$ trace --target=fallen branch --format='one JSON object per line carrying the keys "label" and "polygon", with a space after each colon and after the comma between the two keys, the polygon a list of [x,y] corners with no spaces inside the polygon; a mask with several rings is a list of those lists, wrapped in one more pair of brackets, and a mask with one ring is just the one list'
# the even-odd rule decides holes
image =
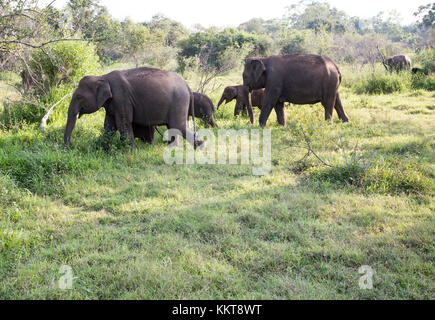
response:
{"label": "fallen branch", "polygon": [[307,156],[311,153],[324,165],[328,167],[333,167],[320,158],[312,148],[310,139],[309,138],[305,133],[301,125],[301,131],[304,137],[304,139],[307,145],[307,151],[308,149]]}
{"label": "fallen branch", "polygon": [[40,125],[41,132],[42,130],[43,132],[46,125],[46,123],[50,115],[56,106],[60,104],[65,98],[71,95],[71,93],[67,93],[69,94],[64,95],[61,99],[51,106],[48,110],[46,108],[46,113],[41,120]]}
{"label": "fallen branch", "polygon": [[303,135],[306,145],[307,146],[289,146],[286,148],[295,148],[307,150],[307,153],[299,160],[296,162],[300,162],[307,158],[310,154],[312,154],[325,166],[329,167],[333,167],[333,166],[324,161],[313,149],[311,145],[311,142],[309,138],[306,134],[301,125],[300,129]]}

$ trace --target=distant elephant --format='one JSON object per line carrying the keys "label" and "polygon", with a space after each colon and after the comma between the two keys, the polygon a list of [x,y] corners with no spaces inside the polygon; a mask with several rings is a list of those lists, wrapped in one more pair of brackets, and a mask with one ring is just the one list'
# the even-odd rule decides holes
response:
{"label": "distant elephant", "polygon": [[265,58],[250,58],[246,59],[243,74],[243,84],[248,87],[250,91],[258,89],[265,88],[265,94],[264,96],[259,119],[260,125],[264,127],[272,109],[275,108],[279,123],[285,124],[284,106],[284,102],[288,102],[296,104],[313,104],[321,102],[325,109],[325,120],[332,120],[332,114],[334,107],[337,112],[339,117],[343,122],[347,122],[348,118],[343,108],[338,90],[340,84],[342,79],[340,71],[334,62],[329,58],[324,56],[308,54],[294,54],[290,55],[282,55],[272,56]]}
{"label": "distant elephant", "polygon": [[391,58],[386,59],[384,63],[383,63],[386,69],[390,71],[400,71],[408,69],[410,69],[411,65],[411,60],[408,56],[404,55],[399,55]]}
{"label": "distant elephant", "polygon": [[410,69],[411,65],[411,60],[408,56],[404,55],[398,55],[391,58],[385,59],[385,57],[377,45],[376,47],[381,57],[382,61],[382,63],[386,69],[386,70],[391,72],[394,71],[401,71],[406,69]]}
{"label": "distant elephant", "polygon": [[[264,95],[264,89],[254,90],[246,95],[247,86],[239,85],[237,86],[229,86],[225,88],[218,104],[218,109],[223,102],[228,103],[235,99],[236,99],[236,103],[234,111],[234,117],[237,117],[241,110],[243,115],[246,115],[249,108],[249,96],[251,99],[251,106],[255,106],[261,109],[261,107]],[[253,116],[251,122],[253,124]]]}
{"label": "distant elephant", "polygon": [[[149,142],[152,141],[155,126],[165,125],[170,129],[178,129],[185,139],[187,134],[194,138],[193,146],[197,147],[205,143],[193,135],[187,127],[189,109],[193,109],[194,100],[193,94],[184,79],[175,73],[153,68],[143,67],[128,70],[116,71],[100,76],[86,76],[80,80],[79,84],[72,97],[68,111],[68,118],[64,135],[64,144],[69,147],[71,135],[78,117],[95,112],[104,106],[106,112],[104,127],[106,132],[113,132],[117,130],[124,136],[128,138],[131,146],[136,147],[135,136]],[[171,142],[177,138],[175,136]]]}
{"label": "distant elephant", "polygon": [[[216,123],[214,115],[215,109],[213,103],[210,99],[210,98],[203,94],[195,92],[193,92],[194,98],[194,109],[195,117],[200,118],[208,124],[212,126],[213,127],[218,127]],[[188,114],[191,116],[191,112]]]}

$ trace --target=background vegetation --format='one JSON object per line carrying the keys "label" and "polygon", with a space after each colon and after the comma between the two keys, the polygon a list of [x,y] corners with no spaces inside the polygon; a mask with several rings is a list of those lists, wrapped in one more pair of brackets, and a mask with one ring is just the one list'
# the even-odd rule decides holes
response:
{"label": "background vegetation", "polygon": [[[0,298],[184,299],[188,298],[291,299],[295,298],[366,299],[433,299],[434,257],[434,136],[434,4],[415,9],[420,22],[409,26],[400,25],[394,13],[382,13],[370,19],[349,16],[322,2],[303,2],[289,8],[285,18],[265,21],[257,17],[234,28],[204,28],[198,25],[193,31],[162,15],[138,24],[128,20],[118,21],[109,15],[107,9],[92,0],[70,0],[64,10],[37,7],[36,1],[0,1]],[[148,65],[180,72],[194,90],[206,92],[216,104],[225,85],[240,84],[244,57],[296,52],[326,54],[336,61],[343,75],[341,97],[352,122],[328,124],[323,121],[322,106],[288,106],[286,110],[288,126],[278,127],[273,114],[267,125],[272,129],[272,173],[262,177],[252,176],[250,166],[167,166],[161,157],[165,144],[159,135],[152,146],[138,142],[138,150],[130,150],[117,134],[110,143],[110,151],[102,148],[104,111],[81,117],[73,134],[73,147],[67,150],[61,146],[69,96],[84,74],[101,74],[138,65]],[[424,70],[419,74],[385,72],[376,45],[387,55],[409,54],[415,66]],[[221,128],[252,128],[247,118],[232,119],[233,103],[217,111],[217,120]],[[61,264],[71,265],[75,277],[73,290],[60,290],[56,284]],[[360,290],[358,268],[368,264],[376,271],[373,290]],[[29,73],[33,85],[26,91],[19,75],[23,69]],[[307,140],[324,163],[306,151]],[[52,109],[46,126],[41,131],[41,118]]]}

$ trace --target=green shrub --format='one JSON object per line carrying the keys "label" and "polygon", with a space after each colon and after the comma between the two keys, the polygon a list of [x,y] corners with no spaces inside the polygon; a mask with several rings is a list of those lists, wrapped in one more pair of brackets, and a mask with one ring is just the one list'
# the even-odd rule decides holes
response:
{"label": "green shrub", "polygon": [[381,193],[396,194],[404,193],[409,194],[429,193],[431,188],[429,179],[425,176],[420,168],[414,163],[407,163],[403,161],[383,161],[367,170],[361,178],[361,185],[365,187],[367,191],[373,191]]}
{"label": "green shrub", "polygon": [[[34,49],[31,54],[32,58],[30,66],[33,70],[32,74],[36,74],[37,80],[41,82],[42,86],[38,86],[36,94],[33,98],[29,95],[26,100],[34,100],[36,104],[10,103],[12,102],[5,103],[0,119],[4,126],[8,128],[25,123],[39,123],[47,109],[75,88],[78,82],[83,76],[93,74],[98,74],[100,70],[100,65],[96,53],[96,49],[94,44],[83,41],[66,41],[53,44],[43,51],[39,49]],[[50,120],[57,119],[60,113],[64,114],[70,99],[65,99],[61,104],[56,107],[55,113],[51,116]]]}
{"label": "green shrub", "polygon": [[414,59],[413,63],[414,67],[416,65],[420,65],[423,70],[427,73],[431,73],[435,72],[435,49],[433,48],[431,49],[423,50],[418,53]]}
{"label": "green shrub", "polygon": [[432,74],[427,76],[423,74],[412,75],[411,86],[414,89],[423,89],[429,91],[435,91],[435,76]]}
{"label": "green shrub", "polygon": [[44,109],[38,106],[32,104],[13,102],[4,102],[2,112],[0,116],[0,122],[4,127],[9,128],[16,126],[20,126],[27,123],[35,123],[41,120],[44,114]]}
{"label": "green shrub", "polygon": [[343,165],[337,165],[330,168],[318,168],[310,171],[310,178],[314,181],[323,183],[326,182],[339,186],[352,186],[363,189],[368,192],[373,192],[385,194],[430,194],[434,184],[417,164],[403,160],[399,161],[393,160],[390,161],[382,160],[371,165],[366,165],[357,161],[352,161]]}
{"label": "green shrub", "polygon": [[361,77],[354,85],[354,91],[358,94],[387,94],[397,92],[402,92],[405,90],[410,88],[410,78],[409,74],[404,72],[398,73],[391,73],[379,72],[377,73],[373,73],[369,76]]}
{"label": "green shrub", "polygon": [[77,83],[83,76],[98,73],[100,67],[95,45],[84,41],[61,41],[53,44],[43,51],[39,49],[33,50],[31,54],[32,60],[30,65],[42,82],[45,89],[50,89],[55,86],[60,82],[69,83]]}

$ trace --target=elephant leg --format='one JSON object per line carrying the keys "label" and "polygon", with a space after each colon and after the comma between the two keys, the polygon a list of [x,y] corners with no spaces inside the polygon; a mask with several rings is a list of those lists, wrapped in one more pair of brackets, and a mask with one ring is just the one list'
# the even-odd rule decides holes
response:
{"label": "elephant leg", "polygon": [[284,108],[284,104],[285,103],[281,102],[274,107],[277,118],[278,123],[283,126],[287,125],[286,124],[286,121]]}
{"label": "elephant leg", "polygon": [[242,111],[242,116],[246,117],[248,114],[247,106],[243,106]]}
{"label": "elephant leg", "polygon": [[116,131],[116,125],[115,120],[113,116],[106,113],[104,124],[104,130],[106,134],[108,134],[113,135]]}
{"label": "elephant leg", "polygon": [[331,94],[323,98],[321,102],[324,107],[325,111],[325,120],[329,120],[332,124],[333,121],[332,112],[335,105],[336,99],[336,94]]}
{"label": "elephant leg", "polygon": [[337,93],[336,99],[334,107],[338,115],[339,119],[343,121],[343,122],[347,122],[349,121],[348,117],[343,108],[339,93]]}
{"label": "elephant leg", "polygon": [[234,118],[237,118],[239,116],[240,112],[240,107],[241,109],[239,102],[236,102],[235,108],[234,111]]}
{"label": "elephant leg", "polygon": [[[189,129],[188,128],[188,122],[183,120],[181,124],[179,120],[180,119],[175,118],[175,120],[171,119],[169,121],[168,125],[168,129],[177,129],[178,131],[176,135],[172,137],[168,144],[170,146],[174,146],[178,145],[178,137],[181,133],[181,136],[194,146],[195,149],[203,145],[204,141],[195,136],[193,132]],[[192,140],[187,137],[193,138]]]}
{"label": "elephant leg", "polygon": [[125,116],[118,114],[116,116],[115,114],[115,119],[116,125],[122,136],[128,139],[130,144],[133,148],[137,148],[137,146],[135,142],[135,138],[133,129],[132,118],[129,122],[126,118]]}
{"label": "elephant leg", "polygon": [[280,89],[276,88],[275,89],[267,90],[265,95],[261,109],[259,120],[260,126],[263,127],[266,125],[268,118],[270,115],[272,108],[277,105],[280,94]]}
{"label": "elephant leg", "polygon": [[133,124],[133,128],[134,136],[141,139],[143,141],[147,143],[152,144],[152,143],[154,139],[155,127],[153,126],[142,126],[137,124]]}

